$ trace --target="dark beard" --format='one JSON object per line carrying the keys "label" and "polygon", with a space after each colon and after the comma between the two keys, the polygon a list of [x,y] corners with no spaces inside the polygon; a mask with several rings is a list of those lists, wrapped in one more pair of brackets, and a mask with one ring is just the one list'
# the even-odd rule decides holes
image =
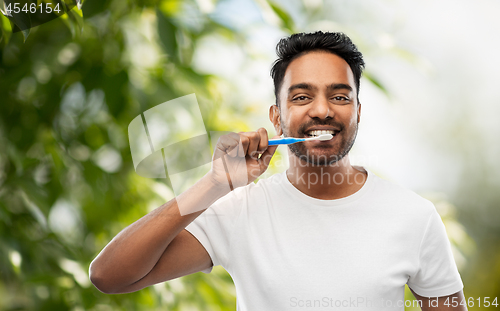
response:
{"label": "dark beard", "polygon": [[[307,149],[303,143],[290,144],[288,147],[293,154],[299,159],[313,166],[332,166],[346,156],[350,151],[354,143],[357,136],[358,125],[356,122],[356,126],[354,132],[351,136],[346,138],[344,136],[340,144],[340,149],[339,153],[327,156],[325,155],[310,155]],[[320,124],[315,122],[314,124],[306,124],[302,126],[298,131],[298,133],[303,135],[297,137],[303,137],[305,129],[310,127],[314,125],[333,125],[335,124],[337,128],[340,128],[342,133],[345,134],[345,129],[342,125],[337,123],[331,124],[331,122],[327,123]],[[288,129],[282,128],[285,137],[288,137]],[[329,148],[327,145],[325,148]],[[339,135],[340,133],[336,134]]]}

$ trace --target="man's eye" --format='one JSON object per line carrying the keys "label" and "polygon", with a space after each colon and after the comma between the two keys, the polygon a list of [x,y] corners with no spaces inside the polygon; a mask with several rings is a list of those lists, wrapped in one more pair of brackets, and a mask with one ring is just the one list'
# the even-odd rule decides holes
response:
{"label": "man's eye", "polygon": [[305,96],[297,96],[299,97],[296,97],[292,100],[304,101],[302,100],[306,100],[309,98]]}
{"label": "man's eye", "polygon": [[337,96],[333,97],[333,100],[339,102],[337,101],[346,102],[350,100],[346,97],[342,96]]}

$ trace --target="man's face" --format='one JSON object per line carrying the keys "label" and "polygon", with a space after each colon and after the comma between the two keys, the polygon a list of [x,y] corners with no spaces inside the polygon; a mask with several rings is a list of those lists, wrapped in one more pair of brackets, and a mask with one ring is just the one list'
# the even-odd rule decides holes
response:
{"label": "man's face", "polygon": [[356,138],[361,105],[357,101],[357,96],[353,74],[348,64],[340,57],[331,53],[319,51],[314,51],[301,56],[291,62],[286,70],[282,86],[280,90],[280,112],[272,120],[279,133],[282,130],[285,137],[310,137],[325,133],[331,133],[335,135],[331,141],[310,141],[288,145],[293,154],[312,165],[332,165],[344,157],[350,150]]}

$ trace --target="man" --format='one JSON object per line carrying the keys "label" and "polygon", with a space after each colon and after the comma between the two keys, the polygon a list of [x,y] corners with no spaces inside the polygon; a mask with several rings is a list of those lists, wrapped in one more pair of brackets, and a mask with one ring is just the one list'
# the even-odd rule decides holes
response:
{"label": "man", "polygon": [[362,107],[358,99],[360,78],[364,63],[361,54],[347,36],[341,33],[316,32],[311,34],[296,34],[281,40],[277,49],[279,59],[275,63],[271,72],[275,84],[276,105],[271,106],[269,116],[279,136],[308,137],[326,133],[335,135],[330,141],[311,141],[289,145],[290,166],[287,171],[253,183],[267,168],[277,146],[268,147],[268,134],[264,128],[248,133],[231,133],[220,138],[214,153],[211,171],[184,193],[135,222],[116,236],[94,260],[90,268],[92,283],[104,293],[125,293],[139,290],[150,285],[200,271],[209,272],[214,265],[222,265],[231,275],[237,288],[238,310],[295,310],[299,308],[342,308],[346,310],[404,310],[404,284],[409,286],[420,301],[422,310],[465,310],[462,283],[454,261],[442,222],[432,203],[407,190],[379,178],[364,168],[351,166],[348,154],[355,140]]}

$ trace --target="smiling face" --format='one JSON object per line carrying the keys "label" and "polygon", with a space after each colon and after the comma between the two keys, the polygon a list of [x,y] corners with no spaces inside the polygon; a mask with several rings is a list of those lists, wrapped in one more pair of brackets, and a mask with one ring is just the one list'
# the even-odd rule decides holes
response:
{"label": "smiling face", "polygon": [[337,55],[328,52],[314,51],[303,55],[292,61],[286,70],[279,96],[280,108],[271,106],[270,117],[278,133],[288,137],[309,137],[325,133],[330,133],[335,135],[331,141],[311,141],[288,145],[293,154],[312,165],[331,165],[343,158],[350,150],[356,138],[361,106],[357,100],[357,94],[353,74],[347,62]]}

